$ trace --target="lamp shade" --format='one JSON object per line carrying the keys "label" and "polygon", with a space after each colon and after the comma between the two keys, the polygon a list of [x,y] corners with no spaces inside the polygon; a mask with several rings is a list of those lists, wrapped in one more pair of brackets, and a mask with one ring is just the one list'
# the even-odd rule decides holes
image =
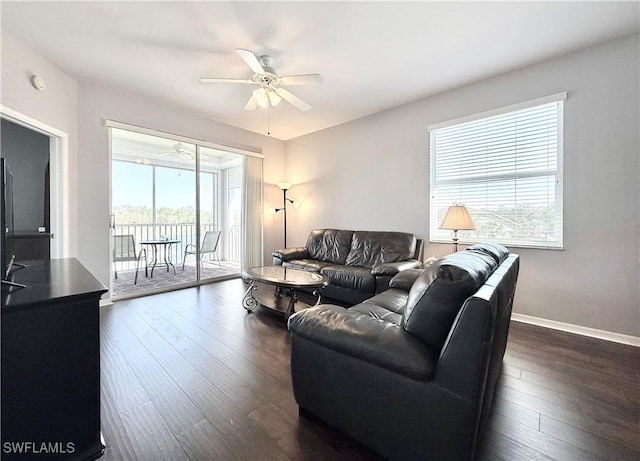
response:
{"label": "lamp shade", "polygon": [[476,228],[469,213],[465,206],[461,205],[454,205],[449,207],[439,227],[442,229],[456,230],[472,230]]}

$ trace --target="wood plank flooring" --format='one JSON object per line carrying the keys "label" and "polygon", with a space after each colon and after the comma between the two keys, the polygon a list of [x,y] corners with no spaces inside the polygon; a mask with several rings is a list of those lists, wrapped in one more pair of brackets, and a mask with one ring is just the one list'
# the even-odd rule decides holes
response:
{"label": "wood plank flooring", "polygon": [[[107,447],[103,460],[379,460],[374,453],[320,421],[300,417],[292,394],[289,364],[290,339],[282,317],[260,309],[250,315],[240,306],[246,285],[238,279],[120,302],[101,310],[102,427]],[[478,460],[640,460],[640,349],[512,322],[502,374],[497,387],[492,415],[477,454]]]}

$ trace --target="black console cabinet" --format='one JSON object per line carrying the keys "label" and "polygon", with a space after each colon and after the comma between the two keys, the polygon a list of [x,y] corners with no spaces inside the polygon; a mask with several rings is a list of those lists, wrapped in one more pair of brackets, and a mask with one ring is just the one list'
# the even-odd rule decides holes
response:
{"label": "black console cabinet", "polygon": [[12,281],[28,285],[25,289],[2,287],[1,331],[1,436],[0,455],[3,460],[16,459],[94,459],[100,457],[104,450],[100,429],[100,387],[99,300],[106,288],[74,258],[27,262],[27,267],[15,270]]}

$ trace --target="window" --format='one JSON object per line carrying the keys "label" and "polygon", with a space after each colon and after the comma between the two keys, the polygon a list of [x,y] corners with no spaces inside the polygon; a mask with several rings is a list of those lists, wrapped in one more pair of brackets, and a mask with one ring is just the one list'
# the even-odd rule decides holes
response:
{"label": "window", "polygon": [[430,241],[435,242],[451,242],[451,231],[438,228],[448,206],[461,203],[466,206],[474,221],[476,230],[460,232],[460,241],[466,243],[493,241],[509,246],[524,247],[563,248],[562,173],[563,103],[566,93],[556,95],[436,125],[429,127],[431,162]]}

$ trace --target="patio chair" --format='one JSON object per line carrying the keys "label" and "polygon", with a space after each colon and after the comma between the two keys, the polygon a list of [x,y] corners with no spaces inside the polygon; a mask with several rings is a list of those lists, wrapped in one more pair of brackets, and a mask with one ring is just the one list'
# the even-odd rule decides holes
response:
{"label": "patio chair", "polygon": [[[200,262],[202,271],[204,271],[204,256],[207,254],[213,254],[220,268],[222,267],[217,250],[221,234],[220,229],[215,231],[206,231],[202,243],[200,250]],[[182,270],[184,270],[187,255],[191,254],[196,255],[196,246],[193,244],[186,244],[183,260]]]}
{"label": "patio chair", "polygon": [[136,269],[134,281],[134,285],[137,284],[138,272],[141,258],[144,256],[145,268],[145,277],[148,277],[148,269],[146,249],[141,249],[139,253],[136,253],[135,239],[133,234],[128,234],[126,235],[114,235],[113,258],[115,279],[117,279],[118,275],[116,267],[116,262],[132,261],[136,261]]}

